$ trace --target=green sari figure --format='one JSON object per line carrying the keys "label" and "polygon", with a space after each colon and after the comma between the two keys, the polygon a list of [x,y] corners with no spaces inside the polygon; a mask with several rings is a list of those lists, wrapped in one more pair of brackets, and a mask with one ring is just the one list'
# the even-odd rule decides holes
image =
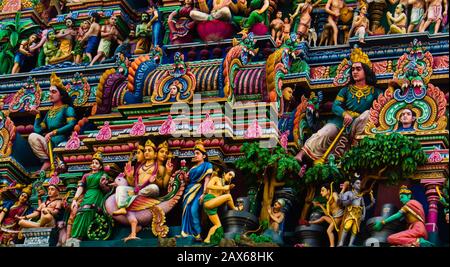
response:
{"label": "green sari figure", "polygon": [[[101,152],[97,152],[93,157],[91,167],[91,172],[84,175],[78,185],[78,188],[71,204],[71,215],[69,218],[67,231],[71,237],[81,239],[87,239],[87,232],[90,225],[94,220],[96,212],[102,207],[104,195],[109,189],[107,185],[108,182],[107,175],[103,169],[103,164]],[[83,193],[84,193],[83,199],[80,205],[78,200]]]}

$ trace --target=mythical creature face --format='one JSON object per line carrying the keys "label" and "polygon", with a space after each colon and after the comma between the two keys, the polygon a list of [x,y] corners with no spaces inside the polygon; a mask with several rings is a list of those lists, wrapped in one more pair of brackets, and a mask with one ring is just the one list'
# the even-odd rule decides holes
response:
{"label": "mythical creature face", "polygon": [[363,68],[362,63],[358,62],[356,62],[352,64],[351,73],[352,71],[352,76],[355,82],[365,81],[365,73]]}

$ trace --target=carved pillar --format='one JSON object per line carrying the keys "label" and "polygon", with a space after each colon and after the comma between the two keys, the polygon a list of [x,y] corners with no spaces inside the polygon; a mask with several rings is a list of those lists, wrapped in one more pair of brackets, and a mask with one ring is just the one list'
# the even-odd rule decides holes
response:
{"label": "carved pillar", "polygon": [[436,190],[436,186],[442,186],[445,180],[444,178],[440,178],[436,179],[425,179],[421,180],[421,184],[425,185],[427,200],[429,205],[428,212],[426,220],[426,228],[429,235],[429,241],[434,243],[438,243],[438,229],[437,225],[438,219],[438,208],[439,196]]}

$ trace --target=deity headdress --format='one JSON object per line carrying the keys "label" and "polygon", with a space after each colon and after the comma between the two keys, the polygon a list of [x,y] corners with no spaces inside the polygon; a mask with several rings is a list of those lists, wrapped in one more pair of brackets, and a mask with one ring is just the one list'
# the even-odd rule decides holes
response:
{"label": "deity headdress", "polygon": [[150,148],[151,146],[153,150],[156,150],[156,146],[149,138],[146,142],[144,147],[150,146]]}
{"label": "deity headdress", "polygon": [[372,64],[367,54],[362,51],[360,47],[355,47],[352,51],[350,55],[350,59],[344,58],[345,59],[341,62],[336,71],[336,77],[334,78],[333,85],[337,86],[341,86],[345,85],[350,81],[351,73],[351,68],[353,63],[361,63],[367,65],[371,70],[372,68]]}
{"label": "deity headdress", "polygon": [[402,185],[400,188],[399,193],[399,195],[404,194],[411,195],[412,193],[412,192],[406,185]]}
{"label": "deity headdress", "polygon": [[167,141],[164,141],[164,142],[158,145],[157,150],[161,150],[159,149],[164,148],[168,149],[169,147],[169,145]]}
{"label": "deity headdress", "polygon": [[50,77],[50,85],[52,86],[56,86],[57,88],[66,90],[65,86],[63,84],[61,78],[56,75],[57,74],[53,72]]}
{"label": "deity headdress", "polygon": [[196,140],[194,148],[194,151],[197,150],[201,151],[203,154],[206,154],[206,150],[203,144],[202,140]]}
{"label": "deity headdress", "polygon": [[101,150],[97,150],[97,152],[93,155],[92,159],[94,160],[95,159],[99,161],[99,162],[103,164],[103,155]]}
{"label": "deity headdress", "polygon": [[31,184],[22,189],[22,193],[24,193],[28,195],[28,197],[30,197],[32,193],[32,186]]}

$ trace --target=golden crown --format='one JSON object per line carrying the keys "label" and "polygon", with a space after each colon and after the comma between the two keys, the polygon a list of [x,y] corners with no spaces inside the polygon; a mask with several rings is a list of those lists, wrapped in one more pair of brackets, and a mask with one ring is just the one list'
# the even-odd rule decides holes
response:
{"label": "golden crown", "polygon": [[22,188],[22,193],[24,193],[28,195],[28,197],[31,196],[32,192],[32,186],[31,184],[29,185],[23,189]]}
{"label": "golden crown", "polygon": [[169,142],[165,141],[164,142],[158,145],[157,150],[161,150],[159,149],[164,148],[168,149],[169,147],[168,143]]}
{"label": "golden crown", "polygon": [[202,153],[206,153],[206,150],[201,139],[200,140],[196,140],[194,148],[194,150],[198,150],[202,152]]}
{"label": "golden crown", "polygon": [[100,161],[101,162],[103,162],[103,156],[102,151],[98,150],[93,156],[93,159],[96,159]]}
{"label": "golden crown", "polygon": [[352,63],[356,63],[357,62],[365,64],[372,68],[372,64],[367,54],[363,52],[360,48],[354,48],[351,53],[350,55],[350,59]]}
{"label": "golden crown", "polygon": [[50,82],[51,86],[55,86],[62,89],[62,88],[66,88],[65,87],[63,84],[61,78],[56,75],[57,74],[53,72],[50,77]]}
{"label": "golden crown", "polygon": [[412,194],[412,192],[406,185],[403,185],[400,187],[399,194]]}
{"label": "golden crown", "polygon": [[153,148],[155,150],[156,149],[156,145],[149,139],[148,139],[145,144],[145,147],[149,146]]}

